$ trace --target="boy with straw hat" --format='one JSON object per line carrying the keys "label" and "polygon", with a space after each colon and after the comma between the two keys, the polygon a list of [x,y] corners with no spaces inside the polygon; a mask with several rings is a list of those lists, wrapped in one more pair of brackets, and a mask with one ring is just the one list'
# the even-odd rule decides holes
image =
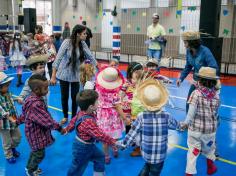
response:
{"label": "boy with straw hat", "polygon": [[139,175],[152,175],[159,176],[163,167],[167,151],[168,133],[168,128],[173,129],[180,129],[180,123],[176,120],[168,113],[163,111],[162,107],[167,103],[169,95],[166,88],[157,80],[153,79],[147,79],[137,87],[138,98],[146,110],[138,114],[137,119],[133,123],[131,129],[122,142],[118,140],[117,145],[118,147],[123,148],[132,145],[133,142],[136,136],[141,134],[141,151],[145,164]]}
{"label": "boy with straw hat", "polygon": [[198,74],[197,73],[198,79],[198,85],[196,89],[192,93],[188,101],[189,105],[189,108],[187,116],[184,122],[186,124],[188,124],[188,137],[187,141],[189,149],[188,152],[187,157],[186,176],[191,176],[197,173],[196,169],[196,165],[197,159],[200,153],[201,152],[207,159],[207,174],[210,175],[214,174],[217,170],[217,168],[214,164],[214,160],[216,159],[215,154],[215,142],[217,126],[217,116],[220,103],[219,96],[215,87],[219,78],[216,74],[216,69],[209,67],[201,67]]}

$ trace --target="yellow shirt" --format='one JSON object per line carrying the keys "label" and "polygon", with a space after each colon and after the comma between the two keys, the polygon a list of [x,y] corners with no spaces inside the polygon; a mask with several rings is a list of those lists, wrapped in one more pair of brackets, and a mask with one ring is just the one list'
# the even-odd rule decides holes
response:
{"label": "yellow shirt", "polygon": [[[149,38],[153,38],[153,39],[159,36],[163,36],[166,35],[164,27],[159,24],[157,24],[154,28],[153,24],[149,26],[148,25],[147,31],[147,35]],[[160,50],[161,48],[160,44],[157,42],[151,42],[151,45],[150,43],[148,48],[151,49]]]}

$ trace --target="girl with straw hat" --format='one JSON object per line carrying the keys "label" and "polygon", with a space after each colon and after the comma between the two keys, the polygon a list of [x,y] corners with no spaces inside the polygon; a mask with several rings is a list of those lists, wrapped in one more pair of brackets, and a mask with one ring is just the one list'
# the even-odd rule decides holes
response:
{"label": "girl with straw hat", "polygon": [[122,142],[118,141],[116,146],[123,148],[132,145],[133,141],[134,141],[136,136],[141,134],[141,151],[145,164],[139,175],[160,175],[161,171],[163,167],[167,151],[168,133],[168,128],[173,129],[180,129],[180,124],[176,119],[172,118],[170,114],[162,110],[162,107],[167,103],[169,95],[166,88],[157,80],[153,79],[145,79],[137,88],[138,98],[144,107],[145,111],[138,114],[137,119],[133,123],[131,129]]}
{"label": "girl with straw hat", "polygon": [[[98,101],[99,103],[97,111],[97,121],[98,125],[106,134],[115,139],[118,139],[122,137],[122,133],[124,129],[123,121],[127,120],[122,110],[120,103],[119,92],[121,88],[122,84],[124,84],[124,79],[122,75],[119,71],[119,70],[113,67],[106,67],[103,69],[97,74],[96,79],[96,91],[98,92],[99,96]],[[108,145],[104,144],[103,143],[103,147],[105,155],[105,160],[106,164],[110,164],[110,158]],[[118,157],[118,151],[113,150],[113,153],[114,157]]]}

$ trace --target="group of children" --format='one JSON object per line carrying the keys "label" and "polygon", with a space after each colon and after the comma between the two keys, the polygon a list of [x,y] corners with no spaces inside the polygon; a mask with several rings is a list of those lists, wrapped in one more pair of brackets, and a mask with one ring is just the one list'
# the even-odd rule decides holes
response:
{"label": "group of children", "polygon": [[[8,76],[2,72],[0,74],[0,130],[3,142],[4,155],[9,163],[15,163],[20,154],[16,149],[17,146],[20,142],[21,137],[18,125],[25,123],[25,134],[31,149],[31,151],[26,168],[26,174],[32,176],[40,175],[42,171],[38,166],[45,157],[45,148],[53,143],[54,139],[51,134],[51,130],[56,130],[65,135],[75,129],[76,135],[73,143],[72,154],[72,163],[67,174],[68,176],[83,175],[89,161],[93,161],[94,165],[94,175],[104,175],[105,169],[105,164],[109,164],[111,160],[109,149],[111,146],[114,157],[118,157],[118,148],[124,149],[129,146],[136,146],[130,156],[138,156],[142,154],[145,164],[143,168],[140,172],[140,176],[151,175],[160,175],[163,166],[167,151],[168,133],[168,128],[172,129],[183,130],[188,128],[188,148],[186,174],[188,176],[196,174],[196,160],[200,153],[204,154],[207,158],[207,173],[211,174],[215,173],[217,169],[214,163],[215,157],[214,153],[215,147],[215,134],[217,127],[217,113],[219,106],[219,96],[216,92],[215,87],[217,78],[215,69],[207,67],[202,67],[199,72],[198,76],[199,78],[198,87],[192,94],[189,100],[190,107],[185,121],[179,122],[163,109],[168,100],[169,95],[164,83],[171,83],[172,81],[165,77],[161,76],[157,68],[159,64],[154,60],[150,60],[146,62],[144,66],[136,62],[130,63],[127,70],[127,79],[124,78],[118,68],[118,61],[112,60],[109,66],[103,68],[95,75],[95,69],[90,62],[84,62],[81,66],[80,70],[81,76],[81,81],[85,89],[77,94],[77,102],[80,109],[77,115],[73,117],[68,126],[63,127],[52,118],[47,108],[48,81],[43,75],[46,62],[46,56],[31,56],[26,63],[33,72],[32,76],[27,80],[25,86],[17,100],[19,103],[23,103],[22,113],[18,118],[11,95],[8,90],[10,83],[13,78]],[[103,152],[95,144],[96,139],[103,142]],[[119,142],[125,129],[126,135],[124,139]]]}

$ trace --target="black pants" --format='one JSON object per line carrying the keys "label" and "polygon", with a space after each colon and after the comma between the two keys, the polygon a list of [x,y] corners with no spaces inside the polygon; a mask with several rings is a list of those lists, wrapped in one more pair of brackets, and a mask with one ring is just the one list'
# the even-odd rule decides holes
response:
{"label": "black pants", "polygon": [[33,152],[33,150],[30,154],[30,155],[26,168],[28,169],[28,173],[32,174],[32,173],[38,169],[38,165],[41,163],[45,156],[45,149],[42,149],[38,150]]}
{"label": "black pants", "polygon": [[52,72],[52,66],[53,62],[49,62],[47,63],[48,71],[50,78],[51,80]]}
{"label": "black pants", "polygon": [[156,164],[145,163],[145,164],[143,168],[139,174],[139,176],[160,176],[160,174],[162,170],[164,164],[164,160],[163,162]]}
{"label": "black pants", "polygon": [[68,118],[68,108],[69,92],[70,92],[69,89],[71,85],[71,91],[72,107],[72,117],[74,117],[76,115],[77,111],[77,109],[76,96],[79,91],[79,86],[80,88],[79,82],[69,82],[60,80],[61,95],[62,111],[63,109],[64,118]]}

